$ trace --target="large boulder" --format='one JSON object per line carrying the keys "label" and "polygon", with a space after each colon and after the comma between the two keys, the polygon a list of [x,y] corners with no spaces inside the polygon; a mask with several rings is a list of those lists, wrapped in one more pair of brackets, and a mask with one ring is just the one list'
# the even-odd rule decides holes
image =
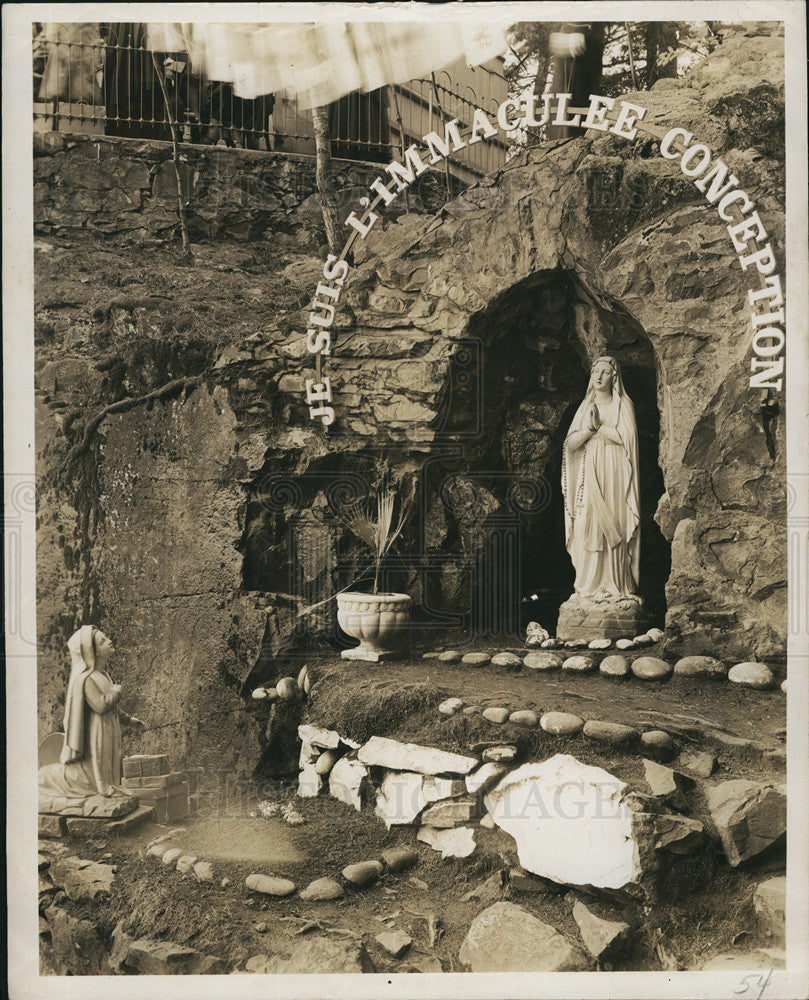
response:
{"label": "large boulder", "polygon": [[672,855],[691,852],[702,838],[702,825],[695,820],[661,811],[656,803],[646,804],[626,783],[602,768],[582,763],[571,755],[559,754],[540,763],[527,763],[506,775],[485,797],[485,805],[496,823],[516,840],[520,863],[526,870],[560,883],[654,894],[656,874],[672,863]]}
{"label": "large boulder", "polygon": [[587,969],[589,963],[583,951],[571,943],[553,927],[539,920],[526,910],[509,902],[497,902],[480,913],[472,923],[459,951],[459,959],[474,972],[528,972],[532,973],[578,971]]}
{"label": "large boulder", "polygon": [[786,795],[782,789],[770,784],[763,784],[745,779],[734,779],[714,786],[707,791],[706,798],[711,817],[717,829],[727,858],[731,865],[735,866],[757,855],[785,836],[786,830]]}

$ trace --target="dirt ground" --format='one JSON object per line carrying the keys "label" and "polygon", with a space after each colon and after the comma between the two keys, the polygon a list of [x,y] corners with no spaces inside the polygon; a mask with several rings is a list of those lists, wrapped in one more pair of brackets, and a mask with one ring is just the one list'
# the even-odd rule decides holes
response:
{"label": "dirt ground", "polygon": [[[329,798],[297,799],[293,780],[263,785],[262,795],[282,805],[292,801],[307,822],[292,828],[279,819],[253,818],[258,801],[246,800],[227,813],[210,812],[189,817],[171,844],[213,864],[216,881],[205,885],[144,854],[146,844],[167,829],[151,823],[129,836],[69,844],[71,852],[98,859],[110,852],[119,868],[110,900],[100,907],[68,904],[72,912],[101,921],[109,934],[119,919],[133,936],[158,936],[224,959],[230,970],[242,968],[250,956],[288,950],[302,932],[321,931],[337,939],[362,940],[379,972],[428,971],[462,971],[457,953],[474,916],[501,896],[496,887],[484,898],[463,900],[464,894],[517,863],[514,840],[500,830],[480,830],[478,850],[467,860],[442,859],[431,848],[416,841],[413,827],[386,829],[379,819]],[[516,741],[530,760],[566,751],[630,780],[643,780],[639,753],[595,747],[582,737],[562,740],[510,725],[494,726],[477,717],[442,717],[436,710],[437,699],[454,694],[469,703],[567,710],[589,717],[667,729],[685,747],[709,749],[719,758],[714,780],[745,776],[772,781],[783,781],[783,773],[763,752],[783,746],[785,699],[781,692],[753,692],[730,684],[679,678],[660,683],[612,682],[598,675],[582,676],[470,668],[421,659],[420,655],[380,674],[379,666],[334,658],[309,665],[316,680],[306,719],[349,735],[376,719],[376,733],[461,751],[490,740]],[[613,902],[639,928],[632,948],[609,967],[621,970],[694,969],[719,952],[752,950],[766,945],[757,928],[751,897],[757,882],[784,871],[783,849],[772,850],[733,870],[715,845],[696,861],[686,897],[650,904]],[[340,901],[306,902],[294,895],[286,899],[264,899],[246,890],[244,878],[253,872],[288,877],[301,889],[320,876],[337,877],[346,864],[375,858],[392,845],[414,845],[420,857],[416,868],[400,875],[387,875],[369,889],[351,890]],[[578,942],[570,897],[560,893],[519,894],[508,888],[504,895]],[[396,961],[374,939],[393,927],[407,931],[414,943],[404,957]],[[402,699],[415,694],[429,703],[415,712],[402,712]],[[437,918],[441,936],[431,943],[428,931],[430,914]],[[276,665],[287,674],[291,663]]]}

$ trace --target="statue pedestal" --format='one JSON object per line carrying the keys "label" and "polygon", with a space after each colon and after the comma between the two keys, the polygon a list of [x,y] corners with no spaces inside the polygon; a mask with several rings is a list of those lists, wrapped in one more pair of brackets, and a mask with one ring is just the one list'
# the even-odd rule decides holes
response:
{"label": "statue pedestal", "polygon": [[561,606],[556,633],[557,639],[587,641],[601,639],[633,638],[645,629],[645,616],[640,598],[624,598],[620,599],[608,598],[602,600],[588,599],[575,594]]}

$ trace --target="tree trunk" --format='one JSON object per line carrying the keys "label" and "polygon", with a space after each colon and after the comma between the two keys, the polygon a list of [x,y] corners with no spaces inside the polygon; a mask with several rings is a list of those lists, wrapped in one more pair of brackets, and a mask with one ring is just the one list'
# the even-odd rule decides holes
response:
{"label": "tree trunk", "polygon": [[317,107],[312,110],[316,147],[316,183],[321,202],[324,223],[328,244],[331,252],[336,254],[340,253],[340,229],[336,199],[334,189],[331,156],[331,138],[329,128],[328,107]]}

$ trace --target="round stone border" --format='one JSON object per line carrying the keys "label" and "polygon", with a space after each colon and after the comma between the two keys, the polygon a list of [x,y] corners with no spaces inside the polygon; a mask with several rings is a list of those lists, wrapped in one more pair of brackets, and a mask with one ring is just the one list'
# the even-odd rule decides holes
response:
{"label": "round stone border", "polygon": [[[489,665],[512,671],[525,668],[538,673],[562,670],[572,673],[597,673],[615,680],[633,679],[644,683],[669,681],[673,677],[700,677],[717,681],[724,680],[752,690],[780,690],[786,694],[786,683],[777,681],[774,672],[761,661],[742,661],[726,669],[723,662],[707,654],[691,654],[679,658],[674,664],[659,657],[650,656],[648,646],[660,640],[648,634],[634,638],[631,646],[623,645],[624,640],[618,640],[613,651],[612,646],[603,648],[578,642],[562,643],[557,640],[545,640],[540,646],[517,650],[513,647],[491,652],[471,652],[464,654],[455,649],[430,651],[422,654],[422,659],[473,667]],[[626,671],[617,670],[616,662],[620,656],[626,661]],[[634,665],[637,660],[645,660],[649,669],[635,669]],[[629,660],[628,654],[634,649],[643,652]],[[602,663],[611,661],[610,668],[602,670]],[[534,667],[528,660],[533,657],[538,663]],[[595,653],[604,654],[599,661],[594,658]],[[445,711],[442,705],[442,713],[449,716],[455,713]],[[551,641],[555,646],[545,645]]]}

